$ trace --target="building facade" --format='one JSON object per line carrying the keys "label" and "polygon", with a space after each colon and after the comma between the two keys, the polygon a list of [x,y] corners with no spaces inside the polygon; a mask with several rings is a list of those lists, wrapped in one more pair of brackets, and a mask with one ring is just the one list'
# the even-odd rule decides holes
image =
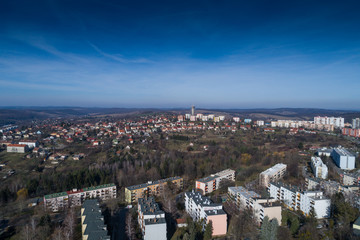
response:
{"label": "building facade", "polygon": [[147,198],[138,198],[138,222],[142,232],[144,240],[166,240],[167,231],[167,227],[165,217],[165,212],[160,210],[159,206],[155,201],[154,197]]}
{"label": "building facade", "polygon": [[8,144],[7,147],[7,152],[16,153],[23,153],[28,152],[29,149],[27,145],[23,144]]}
{"label": "building facade", "polygon": [[360,137],[360,129],[358,128],[355,129],[351,128],[343,128],[342,130],[342,134],[347,136],[356,137]]}
{"label": "building facade", "polygon": [[259,183],[262,187],[263,186],[267,187],[270,182],[273,181],[277,181],[282,178],[285,174],[286,173],[287,165],[286,164],[278,163],[272,167],[260,173],[259,178]]}
{"label": "building facade", "polygon": [[350,153],[347,149],[338,147],[340,148],[334,148],[331,155],[332,158],[338,167],[345,170],[351,170],[355,168],[355,158],[354,154]]}
{"label": "building facade", "polygon": [[185,209],[187,213],[191,216],[194,221],[199,221],[203,220],[203,227],[211,221],[212,223],[213,231],[212,236],[219,236],[226,235],[227,231],[227,215],[223,209],[221,204],[216,204],[211,201],[208,197],[202,195],[198,192],[185,192]]}
{"label": "building facade", "polygon": [[316,178],[320,178],[325,179],[328,177],[328,168],[323,162],[320,157],[312,157],[311,160],[311,167],[313,171]]}
{"label": "building facade", "polygon": [[178,177],[173,177],[165,179],[158,180],[153,182],[149,181],[148,183],[130,186],[125,188],[125,202],[129,204],[137,202],[138,199],[147,196],[156,195],[154,196],[161,194],[164,189],[164,186],[169,182],[173,183],[177,187],[181,189],[182,189],[183,185],[183,178],[176,176]]}
{"label": "building facade", "polygon": [[355,129],[359,129],[360,127],[360,118],[354,118],[356,119],[352,119],[352,128]]}
{"label": "building facade", "polygon": [[321,191],[301,191],[298,187],[284,184],[277,182],[278,183],[271,182],[269,185],[268,190],[270,197],[280,201],[286,206],[290,209],[295,211],[300,210],[305,216],[314,215],[317,219],[328,218],[330,215],[330,210],[331,200],[325,197]]}
{"label": "building facade", "polygon": [[23,140],[18,142],[20,143],[18,144],[23,144],[28,146],[29,149],[32,149],[39,146],[39,145],[38,141],[34,140]]}
{"label": "building facade", "polygon": [[228,190],[229,196],[236,204],[237,208],[242,209],[247,209],[252,210],[256,219],[258,223],[262,223],[264,216],[268,216],[270,220],[276,218],[281,223],[281,213],[282,211],[280,202],[274,199],[262,199],[260,195],[241,186],[236,187],[229,187]]}
{"label": "building facade", "polygon": [[195,188],[202,191],[203,195],[204,194],[210,193],[220,188],[220,182],[224,179],[226,179],[230,181],[235,181],[235,171],[230,169],[227,169],[220,172],[216,173],[204,178],[195,181]]}
{"label": "building facade", "polygon": [[46,195],[44,197],[44,205],[46,209],[51,211],[56,212],[63,210],[66,208],[74,206],[79,206],[87,199],[95,199],[105,200],[109,199],[116,198],[116,184],[105,184],[99,186],[86,188],[82,189],[74,189],[70,191],[63,192]]}
{"label": "building facade", "polygon": [[316,124],[320,124],[327,125],[325,124],[332,125],[337,128],[343,128],[344,126],[344,118],[340,117],[326,117],[328,116],[323,117],[317,116],[318,117],[314,117],[314,123]]}

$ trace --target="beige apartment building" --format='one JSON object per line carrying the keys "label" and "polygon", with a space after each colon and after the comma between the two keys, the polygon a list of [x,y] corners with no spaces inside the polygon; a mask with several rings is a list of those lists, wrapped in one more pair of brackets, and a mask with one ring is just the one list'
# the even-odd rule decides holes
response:
{"label": "beige apartment building", "polygon": [[142,198],[146,196],[157,195],[161,194],[164,189],[164,186],[169,182],[171,182],[181,189],[183,186],[183,178],[176,176],[177,177],[173,177],[159,180],[155,181],[150,181],[147,183],[136,185],[130,186],[125,188],[125,202],[129,204],[137,202],[139,198]]}

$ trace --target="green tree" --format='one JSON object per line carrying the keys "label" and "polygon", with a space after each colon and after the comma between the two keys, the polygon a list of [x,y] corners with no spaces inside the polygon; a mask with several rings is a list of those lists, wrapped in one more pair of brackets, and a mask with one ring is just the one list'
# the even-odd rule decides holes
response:
{"label": "green tree", "polygon": [[208,221],[210,222],[206,225],[204,235],[204,240],[208,240],[212,239],[212,234],[213,230],[212,221]]}
{"label": "green tree", "polygon": [[272,219],[270,222],[268,216],[265,216],[262,223],[261,227],[260,236],[260,240],[276,240],[277,238],[277,234],[279,225],[277,220],[276,219]]}
{"label": "green tree", "polygon": [[269,231],[270,227],[270,222],[268,216],[265,216],[262,222],[260,233],[260,240],[267,240],[270,233]]}

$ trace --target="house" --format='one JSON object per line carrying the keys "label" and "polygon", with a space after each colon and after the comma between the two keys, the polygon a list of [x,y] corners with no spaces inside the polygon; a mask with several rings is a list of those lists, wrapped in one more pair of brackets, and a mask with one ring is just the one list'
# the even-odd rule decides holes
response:
{"label": "house", "polygon": [[8,145],[7,146],[7,152],[16,153],[24,153],[28,151],[29,150],[28,145],[24,144],[10,144]]}

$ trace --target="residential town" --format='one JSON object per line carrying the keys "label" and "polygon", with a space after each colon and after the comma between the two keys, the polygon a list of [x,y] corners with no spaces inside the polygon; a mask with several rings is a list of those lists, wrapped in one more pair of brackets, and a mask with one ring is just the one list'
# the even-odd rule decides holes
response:
{"label": "residential town", "polygon": [[[190,114],[181,115],[169,113],[137,115],[130,118],[106,120],[81,119],[77,121],[59,120],[36,122],[28,126],[6,125],[1,128],[1,174],[5,188],[1,192],[3,206],[12,205],[11,188],[15,188],[17,198],[28,203],[29,208],[41,208],[50,219],[57,214],[68,220],[69,209],[81,209],[81,239],[118,239],[124,234],[130,239],[183,239],[197,233],[197,239],[217,238],[225,239],[229,236],[236,236],[240,239],[249,234],[254,237],[263,230],[263,224],[274,221],[283,234],[292,238],[299,238],[305,229],[300,227],[287,233],[286,219],[296,219],[300,222],[317,221],[317,235],[324,236],[333,230],[329,226],[331,221],[340,226],[332,210],[338,203],[335,198],[342,198],[349,208],[356,209],[356,218],[360,216],[357,212],[360,207],[360,174],[358,170],[358,149],[355,143],[345,138],[349,130],[357,130],[358,119],[353,119],[352,124],[346,123],[342,117],[314,117],[314,121],[280,120],[273,121],[212,114],[196,114],[193,106]],[[252,231],[236,232],[236,219],[241,217],[244,212],[253,216],[247,223]],[[343,229],[345,236],[356,236],[355,217],[348,222],[350,229]],[[242,147],[237,150],[225,150],[232,142],[221,142],[237,138]],[[51,175],[58,176],[69,167],[75,171],[67,173],[60,182]],[[27,184],[20,184],[20,177],[26,174],[30,177]],[[123,218],[110,217],[116,212],[123,214]],[[258,139],[265,143],[257,144],[248,142]],[[240,165],[236,164],[232,159],[239,159]],[[159,150],[170,160],[161,157]],[[3,219],[9,218],[4,210]],[[88,168],[81,171],[85,162]],[[49,183],[40,187],[42,181]],[[171,159],[176,156],[182,160]],[[117,227],[120,221],[123,227]],[[263,151],[257,156],[256,151]],[[1,230],[6,233],[7,227]]]}

